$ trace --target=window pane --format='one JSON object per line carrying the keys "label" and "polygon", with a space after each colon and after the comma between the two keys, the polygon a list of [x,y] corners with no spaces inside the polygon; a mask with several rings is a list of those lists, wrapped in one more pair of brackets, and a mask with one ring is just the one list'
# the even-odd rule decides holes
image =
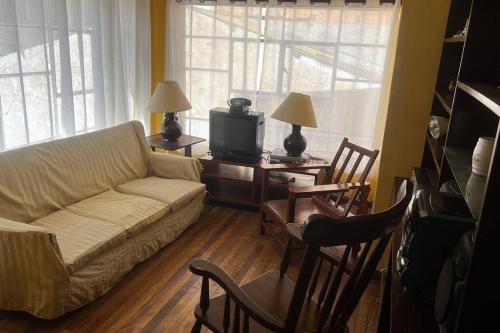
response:
{"label": "window pane", "polygon": [[52,137],[51,130],[51,118],[48,97],[48,83],[45,75],[33,75],[31,76],[25,76],[24,79],[26,102],[27,113],[30,142],[33,143],[39,141],[50,139]]}
{"label": "window pane", "polygon": [[276,44],[267,44],[264,49],[263,62],[262,76],[261,81],[261,90],[268,92],[275,92],[277,89],[277,85],[279,69],[280,45]]}
{"label": "window pane", "polygon": [[259,7],[246,7],[247,11],[248,19],[246,28],[247,32],[247,37],[250,38],[257,38],[259,37],[261,28],[260,28],[262,17],[262,12],[261,14],[262,9]]}
{"label": "window pane", "polygon": [[7,149],[22,145],[27,144],[27,140],[25,130],[25,125],[23,107],[20,81],[18,77],[14,77],[10,78],[0,78],[0,100],[5,141],[5,145]]}
{"label": "window pane", "polygon": [[232,81],[232,89],[253,90],[254,92],[257,88],[257,74],[259,62],[259,44],[251,42],[246,43],[242,42],[233,42]]}
{"label": "window pane", "polygon": [[19,68],[17,50],[17,41],[16,32],[14,28],[0,26],[0,73],[4,74],[19,73]]}
{"label": "window pane", "polygon": [[189,134],[196,136],[204,138],[209,138],[209,125],[208,120],[204,120],[192,119],[190,124],[191,128],[191,133]]}
{"label": "window pane", "polygon": [[[332,48],[307,46],[303,45],[296,45],[288,50],[286,64],[289,64],[285,69],[284,82],[290,81],[290,88],[285,91],[297,91],[318,96],[330,97],[332,82],[334,59],[334,54]],[[284,87],[288,88],[288,86],[284,84]]]}
{"label": "window pane", "polygon": [[82,35],[83,41],[83,54],[84,64],[85,86],[85,90],[93,89],[93,74],[92,70],[93,70],[92,48],[91,37],[91,33],[85,33]]}
{"label": "window pane", "polygon": [[216,6],[216,10],[215,33],[216,36],[225,37],[229,37],[231,33],[231,27],[230,29],[231,19],[231,6]]}
{"label": "window pane", "polygon": [[292,11],[296,14],[293,16],[289,16],[290,20],[287,21],[286,28],[285,38],[297,41],[333,42],[337,42],[340,17],[340,10],[327,10],[323,9],[299,9]]}
{"label": "window pane", "polygon": [[232,69],[232,89],[243,89],[244,85],[244,73],[242,69],[244,69],[244,61],[245,57],[244,52],[244,42],[233,42]]}
{"label": "window pane", "polygon": [[56,88],[57,93],[61,93],[61,52],[60,47],[61,47],[58,37],[59,39],[59,34],[56,30],[53,33],[54,43],[53,41],[54,62],[56,81]]}
{"label": "window pane", "polygon": [[213,36],[215,31],[214,20],[214,13],[215,7],[211,6],[192,6],[192,36]]}
{"label": "window pane", "polygon": [[19,27],[19,34],[21,54],[22,69],[24,73],[35,72],[43,72],[47,71],[45,53],[44,31],[42,29],[30,28],[23,28]]}
{"label": "window pane", "polygon": [[246,7],[237,6],[233,6],[233,18],[232,33],[232,37],[241,38],[245,37],[246,17]]}
{"label": "window pane", "polygon": [[257,76],[259,57],[259,44],[251,42],[247,43],[241,42],[234,42],[233,45],[232,70],[232,89],[252,90],[255,91],[257,87]]}
{"label": "window pane", "polygon": [[85,130],[86,128],[85,112],[82,95],[77,95],[73,97],[74,106],[75,128],[76,132],[81,132]]}
{"label": "window pane", "polygon": [[350,79],[367,80],[372,81],[381,82],[385,65],[386,52],[386,48],[382,47],[350,46],[341,46],[339,50],[339,55],[338,72],[337,77],[341,78]]}
{"label": "window pane", "polygon": [[[373,111],[377,109],[379,104],[380,88],[380,84],[372,83],[353,82],[337,81],[335,89],[334,109],[338,120],[333,126],[341,133],[346,131],[347,128],[351,131],[345,135],[355,138],[373,138],[374,125],[376,121],[377,113]],[[366,146],[372,145],[370,141]]]}
{"label": "window pane", "polygon": [[86,95],[86,99],[87,119],[87,129],[91,129],[96,127],[95,120],[94,98],[94,93],[89,93],[87,94]]}
{"label": "window pane", "polygon": [[369,44],[379,44],[386,45],[387,43],[390,32],[391,20],[391,11],[349,10],[343,11],[341,42],[346,43]]}
{"label": "window pane", "polygon": [[265,40],[281,40],[283,36],[283,29],[284,25],[283,22],[285,15],[285,8],[268,8],[266,12],[266,17]]}
{"label": "window pane", "polygon": [[191,103],[193,108],[190,116],[208,119],[209,109],[216,107],[223,107],[227,105],[226,102],[228,95],[228,74],[219,72],[201,71],[193,70],[191,80]]}
{"label": "window pane", "polygon": [[217,69],[227,70],[229,67],[229,40],[218,40],[203,38],[193,38],[192,41],[192,56],[191,54],[192,67],[196,68]]}
{"label": "window pane", "polygon": [[73,91],[78,91],[82,90],[82,79],[81,74],[80,57],[78,39],[78,35],[75,33],[69,35],[70,52],[70,56],[72,76]]}

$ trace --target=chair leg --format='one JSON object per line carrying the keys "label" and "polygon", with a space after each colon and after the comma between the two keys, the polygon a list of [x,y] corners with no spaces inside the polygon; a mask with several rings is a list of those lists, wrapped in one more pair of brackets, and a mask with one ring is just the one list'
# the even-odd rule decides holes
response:
{"label": "chair leg", "polygon": [[280,264],[280,276],[282,279],[287,270],[290,263],[292,249],[293,241],[291,238],[289,238]]}
{"label": "chair leg", "polygon": [[197,319],[191,330],[191,333],[200,333],[201,331],[202,325],[202,321],[198,319]]}
{"label": "chair leg", "polygon": [[266,231],[265,225],[266,221],[266,215],[264,211],[265,210],[261,210],[260,217],[260,233],[261,235],[265,235]]}

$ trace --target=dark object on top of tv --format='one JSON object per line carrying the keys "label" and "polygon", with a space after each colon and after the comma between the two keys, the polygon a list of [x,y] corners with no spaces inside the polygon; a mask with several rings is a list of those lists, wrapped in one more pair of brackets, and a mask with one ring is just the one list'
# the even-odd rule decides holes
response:
{"label": "dark object on top of tv", "polygon": [[233,98],[227,101],[227,102],[230,108],[229,107],[229,112],[238,114],[247,113],[251,110],[249,108],[252,104],[251,100],[250,100],[246,98]]}
{"label": "dark object on top of tv", "polygon": [[264,133],[264,113],[260,112],[236,113],[230,113],[228,109],[222,108],[210,109],[210,121],[209,148],[211,153],[215,158],[226,159],[251,163],[256,162],[260,159],[263,151]]}

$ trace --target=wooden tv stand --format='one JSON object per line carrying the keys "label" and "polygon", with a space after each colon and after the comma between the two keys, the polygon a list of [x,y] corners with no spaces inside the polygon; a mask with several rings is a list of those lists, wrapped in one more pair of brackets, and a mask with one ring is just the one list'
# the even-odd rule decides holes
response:
{"label": "wooden tv stand", "polygon": [[[260,160],[254,163],[241,162],[214,158],[210,155],[205,155],[198,158],[203,165],[202,182],[206,184],[208,193],[207,200],[229,203],[253,208],[259,208],[261,200],[262,176],[262,172],[261,165],[269,163],[269,154],[263,154]],[[320,171],[315,169],[301,171],[300,173],[286,174],[290,178],[295,178],[295,182],[291,183],[278,179],[271,179],[270,183],[269,192],[270,198],[286,198],[288,195],[288,186],[309,186],[314,184],[317,180]]]}

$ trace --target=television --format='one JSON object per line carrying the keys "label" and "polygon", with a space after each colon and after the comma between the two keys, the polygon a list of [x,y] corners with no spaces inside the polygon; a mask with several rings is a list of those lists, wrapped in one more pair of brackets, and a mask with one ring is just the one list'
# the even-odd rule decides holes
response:
{"label": "television", "polygon": [[260,112],[234,113],[230,113],[228,109],[221,108],[210,109],[209,120],[210,124],[209,137],[209,148],[211,153],[215,158],[226,159],[251,163],[256,162],[260,159],[263,151],[264,133],[264,113]]}

